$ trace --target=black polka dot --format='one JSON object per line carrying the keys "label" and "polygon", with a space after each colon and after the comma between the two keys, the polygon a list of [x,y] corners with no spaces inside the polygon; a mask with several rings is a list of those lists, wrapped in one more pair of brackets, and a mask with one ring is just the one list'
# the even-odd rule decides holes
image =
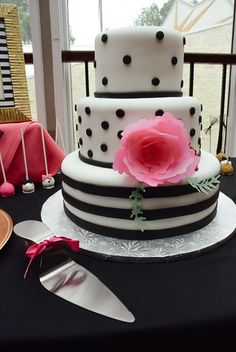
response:
{"label": "black polka dot", "polygon": [[203,105],[201,103],[201,107],[200,108],[202,112],[203,110]]}
{"label": "black polka dot", "polygon": [[162,31],[158,31],[156,34],[156,38],[159,40],[162,40],[164,37],[164,33]]}
{"label": "black polka dot", "polygon": [[96,60],[94,60],[93,65],[95,69],[97,64],[96,61]]}
{"label": "black polka dot", "polygon": [[76,122],[76,126],[74,127],[76,127],[76,131],[78,131],[78,124]]}
{"label": "black polka dot", "polygon": [[131,56],[127,55],[126,54],[123,58],[123,63],[127,65],[129,65],[131,62],[132,61]]}
{"label": "black polka dot", "polygon": [[76,112],[77,110],[77,104],[75,104],[74,109]]}
{"label": "black polka dot", "polygon": [[194,136],[196,131],[195,130],[194,128],[191,128],[190,132],[190,136],[193,137]]}
{"label": "black polka dot", "polygon": [[78,123],[80,123],[81,125],[82,121],[82,118],[79,114],[78,119]]}
{"label": "black polka dot", "polygon": [[198,144],[201,145],[201,138],[199,136],[198,140]]}
{"label": "black polka dot", "polygon": [[93,156],[93,154],[92,150],[88,150],[87,154],[89,158],[92,158]]}
{"label": "black polka dot", "polygon": [[78,147],[79,149],[80,147],[79,141],[77,145]]}
{"label": "black polka dot", "polygon": [[100,148],[103,152],[105,152],[109,149],[108,148],[106,144],[102,144],[101,143]]}
{"label": "black polka dot", "polygon": [[171,63],[174,65],[176,65],[178,61],[177,57],[173,56],[171,60]]}
{"label": "black polka dot", "polygon": [[155,112],[155,116],[162,116],[164,113],[165,112],[161,109],[159,109]]}
{"label": "black polka dot", "polygon": [[91,113],[91,109],[89,107],[85,107],[85,113],[88,115],[92,114]]}
{"label": "black polka dot", "polygon": [[201,123],[200,128],[201,131],[203,129],[203,125]]}
{"label": "black polka dot", "polygon": [[186,45],[186,37],[183,37],[183,45]]}
{"label": "black polka dot", "polygon": [[125,115],[125,111],[122,109],[117,109],[116,112],[116,116],[120,118],[124,117]]}
{"label": "black polka dot", "polygon": [[79,138],[79,143],[81,147],[83,145],[83,141],[82,138]]}
{"label": "black polka dot", "polygon": [[86,135],[90,137],[92,136],[92,131],[89,127],[87,130],[86,128]]}
{"label": "black polka dot", "polygon": [[108,81],[107,77],[103,77],[102,82],[102,83],[105,87],[108,83]]}
{"label": "black polka dot", "polygon": [[104,43],[106,43],[108,39],[108,35],[107,34],[103,34],[101,38],[101,41]]}
{"label": "black polka dot", "polygon": [[195,108],[193,107],[191,107],[189,111],[190,113],[190,115],[194,115],[195,113]]}
{"label": "black polka dot", "polygon": [[109,123],[107,121],[104,121],[101,123],[101,127],[106,130],[109,128]]}
{"label": "black polka dot", "polygon": [[157,86],[160,84],[160,80],[156,77],[155,76],[152,80],[152,85]]}
{"label": "black polka dot", "polygon": [[120,140],[122,137],[122,135],[123,131],[121,129],[119,132],[118,130],[117,136]]}
{"label": "black polka dot", "polygon": [[201,125],[202,121],[202,116],[200,114],[199,118],[199,122]]}
{"label": "black polka dot", "polygon": [[184,81],[182,80],[181,80],[180,86],[182,89],[184,85]]}

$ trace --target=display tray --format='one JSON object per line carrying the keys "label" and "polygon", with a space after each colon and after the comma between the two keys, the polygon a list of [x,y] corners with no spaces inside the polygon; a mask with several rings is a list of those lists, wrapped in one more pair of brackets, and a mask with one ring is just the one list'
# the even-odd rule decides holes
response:
{"label": "display tray", "polygon": [[179,236],[171,236],[167,238],[152,240],[123,240],[104,236],[93,233],[82,228],[73,223],[66,215],[63,208],[63,198],[60,190],[54,194],[43,204],[41,212],[41,218],[43,222],[51,228],[55,235],[60,236],[66,236],[71,238],[80,240],[80,248],[84,253],[104,259],[119,261],[136,262],[152,262],[176,260],[186,257],[198,255],[212,249],[231,237],[234,233],[236,226],[236,205],[231,199],[221,192],[219,195],[217,214],[211,223],[199,230]]}
{"label": "display tray", "polygon": [[0,210],[0,249],[2,249],[9,239],[12,232],[13,226],[12,220],[8,213],[7,213],[1,209]]}

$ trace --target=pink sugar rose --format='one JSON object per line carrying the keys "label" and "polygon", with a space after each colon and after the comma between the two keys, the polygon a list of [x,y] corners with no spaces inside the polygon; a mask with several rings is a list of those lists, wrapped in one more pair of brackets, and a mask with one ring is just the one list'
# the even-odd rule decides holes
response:
{"label": "pink sugar rose", "polygon": [[182,120],[178,119],[168,112],[160,116],[156,116],[152,119],[143,119],[128,126],[122,134],[121,147],[116,153],[113,165],[113,169],[119,172],[120,174],[125,173],[150,186],[156,186],[168,183],[177,183],[186,177],[194,174],[200,160],[195,151],[190,145],[189,137],[186,131]]}

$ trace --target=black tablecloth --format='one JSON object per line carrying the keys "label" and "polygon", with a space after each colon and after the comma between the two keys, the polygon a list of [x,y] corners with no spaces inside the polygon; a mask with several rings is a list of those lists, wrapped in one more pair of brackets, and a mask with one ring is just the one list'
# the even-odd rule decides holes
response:
{"label": "black tablecloth", "polygon": [[[93,347],[113,350],[128,346],[160,349],[161,343],[184,346],[186,342],[189,350],[206,341],[212,345],[221,342],[225,345],[233,340],[236,332],[236,235],[214,250],[192,258],[164,263],[141,264],[112,262],[81,255],[80,263],[101,279],[121,300],[135,316],[136,321],[130,324],[114,320],[91,312],[58,298],[43,288],[38,279],[38,265],[37,261],[32,265],[26,281],[23,277],[28,260],[25,256],[25,245],[21,239],[13,234],[0,252],[0,351],[15,350],[22,347],[26,350],[38,350],[43,348],[76,347],[76,349]],[[10,198],[0,198],[0,207],[11,214],[14,224],[29,219],[40,220],[40,209],[45,200],[60,188],[60,180],[58,176],[54,190],[43,190],[40,184],[32,195],[23,195],[19,189],[16,195]],[[236,176],[223,176],[221,183],[221,191],[236,201]]]}

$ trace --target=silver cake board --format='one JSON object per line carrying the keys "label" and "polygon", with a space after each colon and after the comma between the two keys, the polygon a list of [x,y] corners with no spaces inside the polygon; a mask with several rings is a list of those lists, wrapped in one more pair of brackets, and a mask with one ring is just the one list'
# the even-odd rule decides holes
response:
{"label": "silver cake board", "polygon": [[232,236],[236,228],[236,205],[231,199],[221,192],[219,196],[217,214],[210,224],[199,230],[179,236],[171,236],[167,238],[152,240],[129,240],[117,239],[96,234],[86,230],[76,225],[66,216],[63,206],[63,201],[61,189],[46,200],[42,207],[41,214],[42,222],[49,226],[56,236],[64,236],[79,240],[82,253],[104,259],[116,261],[135,262],[159,262],[175,260],[198,255],[210,250],[221,244]]}

